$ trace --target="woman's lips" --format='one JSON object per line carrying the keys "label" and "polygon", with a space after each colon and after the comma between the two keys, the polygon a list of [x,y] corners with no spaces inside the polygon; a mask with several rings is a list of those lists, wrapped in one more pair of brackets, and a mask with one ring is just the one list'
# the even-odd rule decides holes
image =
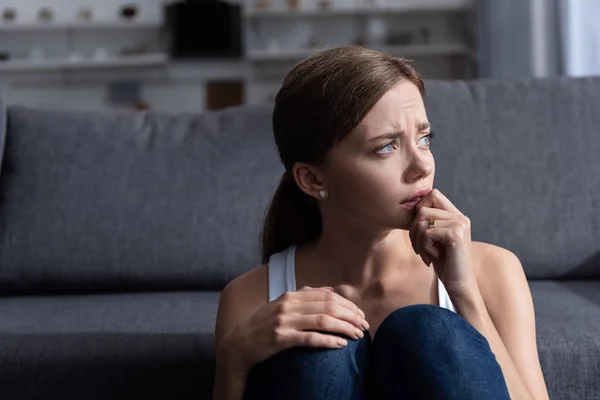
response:
{"label": "woman's lips", "polygon": [[432,189],[428,188],[423,188],[418,190],[409,198],[410,200],[399,203],[402,207],[411,210],[413,210],[416,205],[422,198],[426,196],[430,193]]}
{"label": "woman's lips", "polygon": [[408,202],[400,203],[400,206],[406,209],[413,210],[417,204],[422,198],[418,197],[413,200]]}

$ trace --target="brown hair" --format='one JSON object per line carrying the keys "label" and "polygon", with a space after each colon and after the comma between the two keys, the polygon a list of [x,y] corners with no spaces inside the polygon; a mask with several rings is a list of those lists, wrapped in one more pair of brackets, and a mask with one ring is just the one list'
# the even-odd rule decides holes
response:
{"label": "brown hair", "polygon": [[356,46],[347,46],[319,52],[299,62],[287,75],[276,97],[272,119],[275,140],[285,171],[267,211],[262,234],[262,264],[267,263],[270,256],[294,244],[301,244],[317,238],[321,232],[321,218],[317,201],[300,190],[292,175],[292,167],[297,162],[304,162],[314,165],[322,163],[329,150],[355,128],[384,94],[402,80],[407,80],[415,84],[424,96],[424,84],[420,75],[407,60],[385,53]]}

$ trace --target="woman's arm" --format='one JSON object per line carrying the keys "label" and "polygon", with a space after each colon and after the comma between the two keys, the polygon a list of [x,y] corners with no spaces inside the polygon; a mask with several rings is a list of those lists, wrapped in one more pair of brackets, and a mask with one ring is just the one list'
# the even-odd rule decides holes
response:
{"label": "woman's arm", "polygon": [[242,400],[245,388],[247,373],[237,359],[235,350],[227,341],[227,335],[232,331],[234,327],[243,322],[251,315],[268,301],[267,290],[267,267],[263,266],[247,272],[230,282],[224,289],[220,298],[215,331],[216,374],[213,389],[213,400]]}
{"label": "woman's arm", "polygon": [[213,396],[213,400],[239,400],[243,399],[246,383],[247,373],[236,364],[235,357],[222,349],[223,350],[217,352],[216,372],[214,385]]}
{"label": "woman's arm", "polygon": [[472,244],[480,249],[481,258],[477,262],[477,278],[479,291],[470,298],[456,299],[457,312],[473,325],[487,340],[501,367],[512,399],[517,400],[524,399],[547,400],[548,395],[537,352],[534,309],[531,293],[521,264],[517,257],[506,249],[483,243]]}

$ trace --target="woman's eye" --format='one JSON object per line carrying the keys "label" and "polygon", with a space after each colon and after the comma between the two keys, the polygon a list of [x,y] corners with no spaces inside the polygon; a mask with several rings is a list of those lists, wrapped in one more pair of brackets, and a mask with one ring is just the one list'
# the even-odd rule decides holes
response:
{"label": "woman's eye", "polygon": [[425,139],[426,139],[425,146],[430,146],[431,144],[432,138],[433,138],[435,134],[432,132],[427,135],[423,137],[418,141],[421,142]]}
{"label": "woman's eye", "polygon": [[377,149],[377,153],[382,154],[386,154],[390,153],[394,151],[394,145],[391,143]]}

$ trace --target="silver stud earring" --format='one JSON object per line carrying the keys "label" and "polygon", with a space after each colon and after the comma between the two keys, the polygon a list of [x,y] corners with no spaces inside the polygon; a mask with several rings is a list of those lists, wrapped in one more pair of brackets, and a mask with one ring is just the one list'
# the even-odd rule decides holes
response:
{"label": "silver stud earring", "polygon": [[327,192],[324,190],[320,190],[318,194],[320,198],[326,198],[327,196]]}

